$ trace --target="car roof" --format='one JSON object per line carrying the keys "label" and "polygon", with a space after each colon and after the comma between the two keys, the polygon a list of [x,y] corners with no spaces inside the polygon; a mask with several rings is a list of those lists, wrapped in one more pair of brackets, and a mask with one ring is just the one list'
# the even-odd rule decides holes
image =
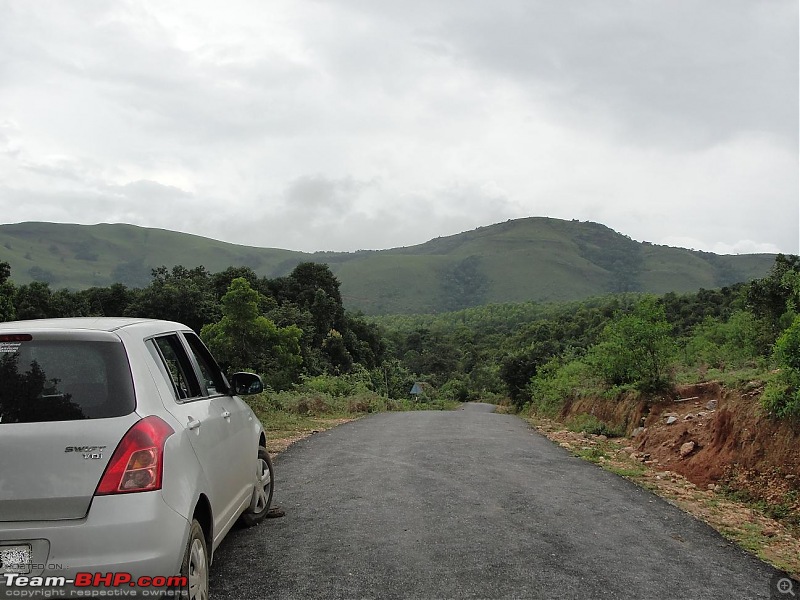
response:
{"label": "car roof", "polygon": [[77,317],[73,318],[57,318],[4,322],[0,322],[0,331],[5,331],[80,330],[112,332],[125,328],[141,328],[150,331],[188,330],[188,327],[180,323],[169,321],[129,317]]}

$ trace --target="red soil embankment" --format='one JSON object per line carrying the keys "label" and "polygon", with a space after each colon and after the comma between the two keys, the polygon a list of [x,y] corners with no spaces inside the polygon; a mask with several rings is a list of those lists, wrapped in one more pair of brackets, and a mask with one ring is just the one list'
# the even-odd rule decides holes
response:
{"label": "red soil embankment", "polygon": [[678,473],[699,486],[720,484],[748,492],[754,497],[777,503],[784,503],[798,497],[793,508],[800,510],[800,431],[789,423],[768,417],[760,406],[759,397],[762,390],[755,381],[743,391],[729,391],[715,381],[688,386],[679,387],[667,397],[653,400],[614,399],[580,399],[568,403],[561,415],[563,419],[582,413],[592,414],[604,422],[625,428],[629,435],[635,434],[630,443],[638,456],[649,464]]}

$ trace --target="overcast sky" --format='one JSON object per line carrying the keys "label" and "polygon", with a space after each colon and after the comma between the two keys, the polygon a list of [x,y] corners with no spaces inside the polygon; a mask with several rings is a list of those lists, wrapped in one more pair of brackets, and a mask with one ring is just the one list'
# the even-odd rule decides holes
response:
{"label": "overcast sky", "polygon": [[248,245],[310,251],[372,249],[407,246],[514,218],[536,216],[597,221],[637,240],[724,253],[799,252],[798,147],[798,0],[251,0],[79,0],[0,0],[0,221],[117,222],[181,231]]}

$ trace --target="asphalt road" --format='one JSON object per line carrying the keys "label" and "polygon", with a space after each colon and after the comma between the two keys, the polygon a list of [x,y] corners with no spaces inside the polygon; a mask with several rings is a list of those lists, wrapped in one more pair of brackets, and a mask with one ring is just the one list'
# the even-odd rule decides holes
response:
{"label": "asphalt road", "polygon": [[218,549],[211,571],[211,599],[470,598],[552,598],[711,599],[792,598],[770,590],[780,575],[770,567],[732,545],[707,526],[625,480],[569,455],[513,416],[494,414],[490,405],[472,404],[454,412],[381,413],[316,435],[293,446],[276,459],[276,502],[286,510],[286,516],[232,532]]}

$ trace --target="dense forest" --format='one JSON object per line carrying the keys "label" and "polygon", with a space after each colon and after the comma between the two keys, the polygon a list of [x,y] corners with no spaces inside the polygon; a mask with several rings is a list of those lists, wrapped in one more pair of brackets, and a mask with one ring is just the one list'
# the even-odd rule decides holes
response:
{"label": "dense forest", "polygon": [[257,370],[273,390],[287,390],[311,380],[331,391],[359,387],[389,398],[408,398],[413,382],[426,382],[421,400],[509,400],[517,409],[556,411],[566,398],[583,395],[666,394],[674,383],[715,379],[736,382],[758,377],[768,380],[763,400],[767,411],[780,418],[800,419],[800,258],[778,255],[768,275],[749,283],[686,294],[653,295],[620,293],[566,303],[490,304],[442,314],[369,317],[345,310],[338,280],[326,264],[303,262],[286,276],[271,279],[258,276],[250,267],[230,267],[214,274],[201,267],[153,268],[148,286],[133,289],[120,284],[76,291],[51,289],[47,282],[14,283],[9,265],[0,261],[0,320],[77,316],[128,316],[180,321],[198,332],[227,368]]}

